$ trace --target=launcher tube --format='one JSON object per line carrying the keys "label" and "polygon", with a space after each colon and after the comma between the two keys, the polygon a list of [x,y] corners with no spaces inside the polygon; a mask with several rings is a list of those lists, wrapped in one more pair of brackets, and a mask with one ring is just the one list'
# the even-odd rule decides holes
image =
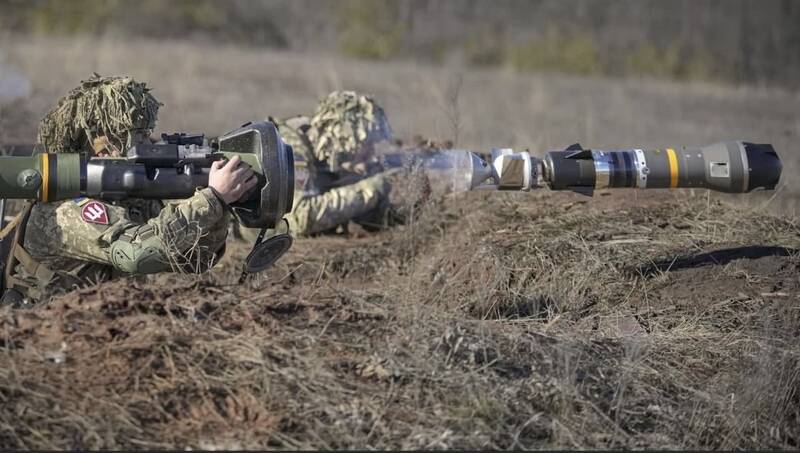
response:
{"label": "launcher tube", "polygon": [[548,152],[542,163],[544,180],[553,190],[573,190],[581,192],[610,188],[638,188],[642,189],[665,188],[705,188],[721,192],[736,193],[749,192],[757,188],[774,189],[779,181],[782,169],[781,161],[771,145],[732,141],[701,147],[682,147],[647,150],[640,149],[607,151],[599,150],[573,150]]}

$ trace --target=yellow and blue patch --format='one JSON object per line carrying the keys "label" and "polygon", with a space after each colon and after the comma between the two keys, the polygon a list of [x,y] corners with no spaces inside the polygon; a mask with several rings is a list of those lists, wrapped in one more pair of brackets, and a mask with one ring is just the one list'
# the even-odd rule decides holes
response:
{"label": "yellow and blue patch", "polygon": [[84,196],[80,196],[73,199],[73,201],[76,205],[81,206],[82,206],[88,202],[89,202],[90,199],[88,197]]}

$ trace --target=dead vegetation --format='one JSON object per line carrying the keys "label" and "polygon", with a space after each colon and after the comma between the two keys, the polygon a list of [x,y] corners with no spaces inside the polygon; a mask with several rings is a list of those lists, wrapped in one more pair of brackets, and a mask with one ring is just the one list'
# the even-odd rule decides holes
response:
{"label": "dead vegetation", "polygon": [[[690,192],[603,192],[590,199],[567,193],[467,193],[426,204],[410,224],[377,234],[352,229],[350,235],[300,239],[277,266],[243,285],[235,285],[247,247],[233,243],[223,261],[205,276],[162,276],[113,282],[71,293],[38,310],[0,310],[0,447],[7,449],[354,448],[594,448],[797,449],[800,438],[800,224],[796,216],[796,158],[788,152],[799,133],[795,94],[771,91],[548,77],[521,78],[497,72],[468,71],[459,79],[458,117],[443,118],[442,109],[418,109],[454,80],[451,72],[395,64],[375,65],[221,48],[199,49],[183,44],[132,42],[118,51],[112,42],[99,42],[99,52],[86,52],[87,42],[17,43],[8,58],[32,77],[35,96],[4,114],[5,135],[22,142],[35,129],[31,124],[62,93],[92,71],[132,74],[156,86],[156,95],[166,104],[160,129],[223,131],[236,119],[304,112],[327,90],[344,86],[374,92],[385,102],[399,134],[444,137],[457,133],[463,146],[483,149],[499,144],[538,149],[581,140],[585,145],[699,143],[731,138],[773,141],[787,164],[782,188],[774,199],[756,196],[725,198]],[[196,77],[185,79],[162,61],[181,61]],[[61,78],[42,70],[59,67]],[[146,53],[159,59],[131,58]],[[225,78],[237,77],[235,90]]]}
{"label": "dead vegetation", "polygon": [[242,287],[233,285],[243,250],[236,250],[222,267],[192,282],[178,276],[107,284],[66,295],[43,310],[4,310],[2,317],[0,440],[6,448],[532,448],[796,448],[800,432],[800,351],[798,347],[800,284],[800,229],[796,220],[691,197],[602,197],[589,201],[567,194],[503,198],[481,193],[464,195],[422,213],[415,223],[380,234],[303,240],[276,269]]}

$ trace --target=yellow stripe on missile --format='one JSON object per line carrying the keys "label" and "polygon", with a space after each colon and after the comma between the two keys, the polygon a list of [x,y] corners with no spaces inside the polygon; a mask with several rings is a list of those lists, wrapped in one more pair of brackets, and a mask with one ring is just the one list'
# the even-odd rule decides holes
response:
{"label": "yellow stripe on missile", "polygon": [[674,149],[668,148],[667,150],[669,166],[670,174],[670,188],[678,188],[678,178],[679,172],[678,161],[677,156]]}
{"label": "yellow stripe on missile", "polygon": [[40,198],[42,202],[48,202],[49,184],[49,157],[48,153],[42,153],[41,171],[42,175],[42,184],[41,189]]}

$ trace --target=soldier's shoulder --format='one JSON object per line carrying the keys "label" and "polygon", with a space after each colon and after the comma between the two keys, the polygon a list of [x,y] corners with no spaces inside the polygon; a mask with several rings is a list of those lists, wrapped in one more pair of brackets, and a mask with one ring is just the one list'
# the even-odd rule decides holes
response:
{"label": "soldier's shoulder", "polygon": [[284,118],[268,117],[267,120],[273,122],[279,130],[282,135],[287,134],[291,135],[296,134],[305,134],[310,126],[310,117],[303,115],[296,115]]}
{"label": "soldier's shoulder", "polygon": [[109,204],[102,201],[88,198],[78,198],[78,199],[53,203],[36,203],[32,208],[25,230],[25,247],[32,255],[41,257],[54,256],[61,256],[78,259],[100,259],[103,255],[102,249],[107,246],[109,236],[130,223],[126,208]]}
{"label": "soldier's shoulder", "polygon": [[310,117],[303,115],[298,115],[290,117],[283,120],[283,122],[286,126],[303,133],[307,131],[310,126]]}
{"label": "soldier's shoulder", "polygon": [[310,124],[310,118],[306,116],[299,115],[281,119],[272,119],[278,128],[281,137],[287,144],[291,145],[295,153],[296,160],[309,160],[312,152],[311,146],[311,142],[307,134]]}
{"label": "soldier's shoulder", "polygon": [[82,197],[73,200],[51,203],[37,203],[33,206],[28,223],[28,229],[35,228],[45,232],[56,230],[82,230],[101,233],[110,226],[122,220],[128,220],[127,209],[122,206],[116,206],[94,199]]}

